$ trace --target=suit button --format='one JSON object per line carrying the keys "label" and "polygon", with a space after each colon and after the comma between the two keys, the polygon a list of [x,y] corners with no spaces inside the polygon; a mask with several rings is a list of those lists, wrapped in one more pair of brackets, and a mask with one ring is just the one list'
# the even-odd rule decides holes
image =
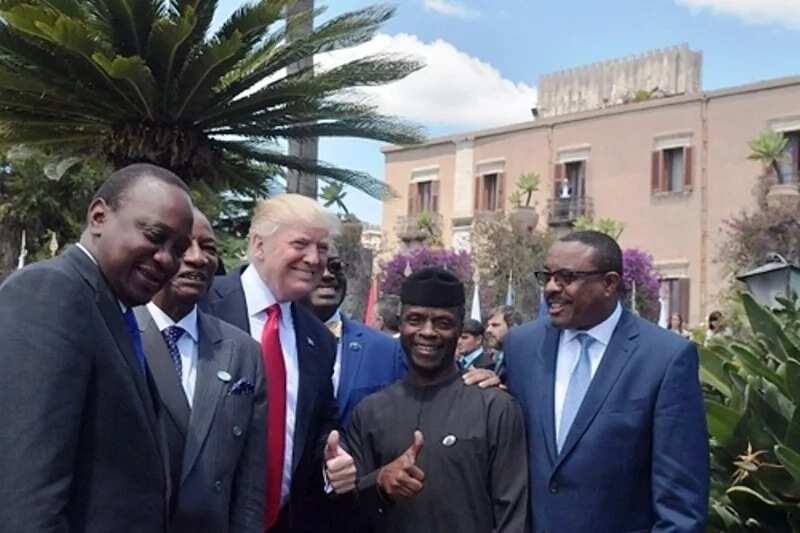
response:
{"label": "suit button", "polygon": [[551,482],[549,488],[550,492],[554,494],[558,493],[558,489],[559,490],[557,482],[553,481],[555,482]]}
{"label": "suit button", "polygon": [[241,427],[237,425],[235,425],[232,429],[232,431],[235,437],[241,437],[243,433],[243,431]]}
{"label": "suit button", "polygon": [[221,481],[217,480],[214,484],[214,491],[218,493],[221,493],[223,488],[223,485]]}

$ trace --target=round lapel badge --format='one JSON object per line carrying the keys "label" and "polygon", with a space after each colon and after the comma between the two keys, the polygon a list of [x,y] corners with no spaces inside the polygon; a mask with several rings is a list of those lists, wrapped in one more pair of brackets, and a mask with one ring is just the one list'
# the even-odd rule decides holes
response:
{"label": "round lapel badge", "polygon": [[446,436],[445,436],[442,441],[442,445],[446,447],[451,447],[455,444],[457,439],[454,435],[450,434]]}
{"label": "round lapel badge", "polygon": [[217,372],[217,376],[219,380],[226,383],[231,381],[232,377],[231,376],[228,372],[224,370],[221,370]]}

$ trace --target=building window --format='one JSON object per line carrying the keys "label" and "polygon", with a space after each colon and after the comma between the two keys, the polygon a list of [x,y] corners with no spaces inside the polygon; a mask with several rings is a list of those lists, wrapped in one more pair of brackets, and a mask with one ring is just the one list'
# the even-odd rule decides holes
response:
{"label": "building window", "polygon": [[692,147],[687,146],[656,150],[652,154],[651,185],[653,193],[674,193],[691,190],[692,182]]}
{"label": "building window", "polygon": [[474,207],[475,211],[502,211],[504,208],[504,183],[505,177],[504,173],[496,172],[498,173],[483,174],[475,178],[475,200]]}
{"label": "building window", "polygon": [[412,182],[409,187],[409,196],[408,215],[415,215],[424,212],[438,212],[439,180]]}
{"label": "building window", "polygon": [[784,157],[779,163],[783,180],[783,183],[797,183],[800,172],[800,131],[783,132],[787,142],[784,152]]}
{"label": "building window", "polygon": [[689,292],[690,282],[689,278],[667,278],[661,280],[661,295],[667,306],[667,318],[671,317],[675,312],[680,314],[687,329],[690,322],[689,309]]}

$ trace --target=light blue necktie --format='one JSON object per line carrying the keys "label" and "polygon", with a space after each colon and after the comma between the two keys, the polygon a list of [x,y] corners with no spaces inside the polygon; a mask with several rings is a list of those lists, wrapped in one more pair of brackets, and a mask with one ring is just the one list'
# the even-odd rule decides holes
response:
{"label": "light blue necktie", "polygon": [[589,356],[589,347],[596,339],[585,333],[580,333],[575,337],[580,343],[579,358],[570,378],[562,411],[557,440],[557,449],[560,454],[564,443],[591,381],[591,364]]}

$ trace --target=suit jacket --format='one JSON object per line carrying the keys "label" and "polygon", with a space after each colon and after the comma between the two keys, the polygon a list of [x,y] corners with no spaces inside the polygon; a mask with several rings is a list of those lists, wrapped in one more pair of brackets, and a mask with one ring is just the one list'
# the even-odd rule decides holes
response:
{"label": "suit jacket", "polygon": [[[339,428],[337,405],[333,395],[332,376],[336,352],[336,341],[326,327],[308,310],[297,304],[292,304],[292,315],[296,336],[299,372],[299,384],[294,433],[292,464],[293,472],[289,500],[283,511],[277,527],[271,529],[276,532],[309,533],[322,533],[335,530],[328,514],[319,511],[326,506],[322,475],[325,440],[330,431]],[[249,321],[241,278],[242,268],[216,279],[203,305],[211,314],[249,333]]]}
{"label": "suit jacket", "polygon": [[402,378],[407,373],[407,366],[403,349],[399,341],[361,323],[343,317],[341,347],[341,369],[337,400],[342,426],[346,426],[353,409],[365,397]]}
{"label": "suit jacket", "polygon": [[0,288],[0,369],[0,428],[0,527],[3,531],[33,533],[56,532],[106,533],[110,531],[145,533],[165,532],[169,492],[163,433],[159,422],[156,392],[147,372],[142,372],[116,298],[98,268],[84,252],[73,246],[59,257],[31,265],[11,276]]}
{"label": "suit jacket", "polygon": [[[266,415],[267,411],[265,382],[259,344],[244,332],[212,316],[198,311],[198,355],[195,393],[192,408],[188,402],[162,335],[146,307],[138,307],[136,311],[148,362],[161,397],[169,446],[173,485],[177,491],[170,533],[264,533],[265,476],[261,475],[265,470]],[[244,394],[230,392],[238,380],[244,380],[254,388]],[[226,371],[231,378],[227,383],[217,374]]]}
{"label": "suit jacket", "polygon": [[557,454],[554,425],[554,382],[560,331],[544,319],[511,330],[504,341],[509,388],[523,406],[528,433],[533,531],[538,533],[590,531],[594,533],[646,532],[703,532],[707,508],[709,473],[708,444],[703,402],[698,375],[698,354],[693,344],[624,310],[565,441],[561,454]]}

